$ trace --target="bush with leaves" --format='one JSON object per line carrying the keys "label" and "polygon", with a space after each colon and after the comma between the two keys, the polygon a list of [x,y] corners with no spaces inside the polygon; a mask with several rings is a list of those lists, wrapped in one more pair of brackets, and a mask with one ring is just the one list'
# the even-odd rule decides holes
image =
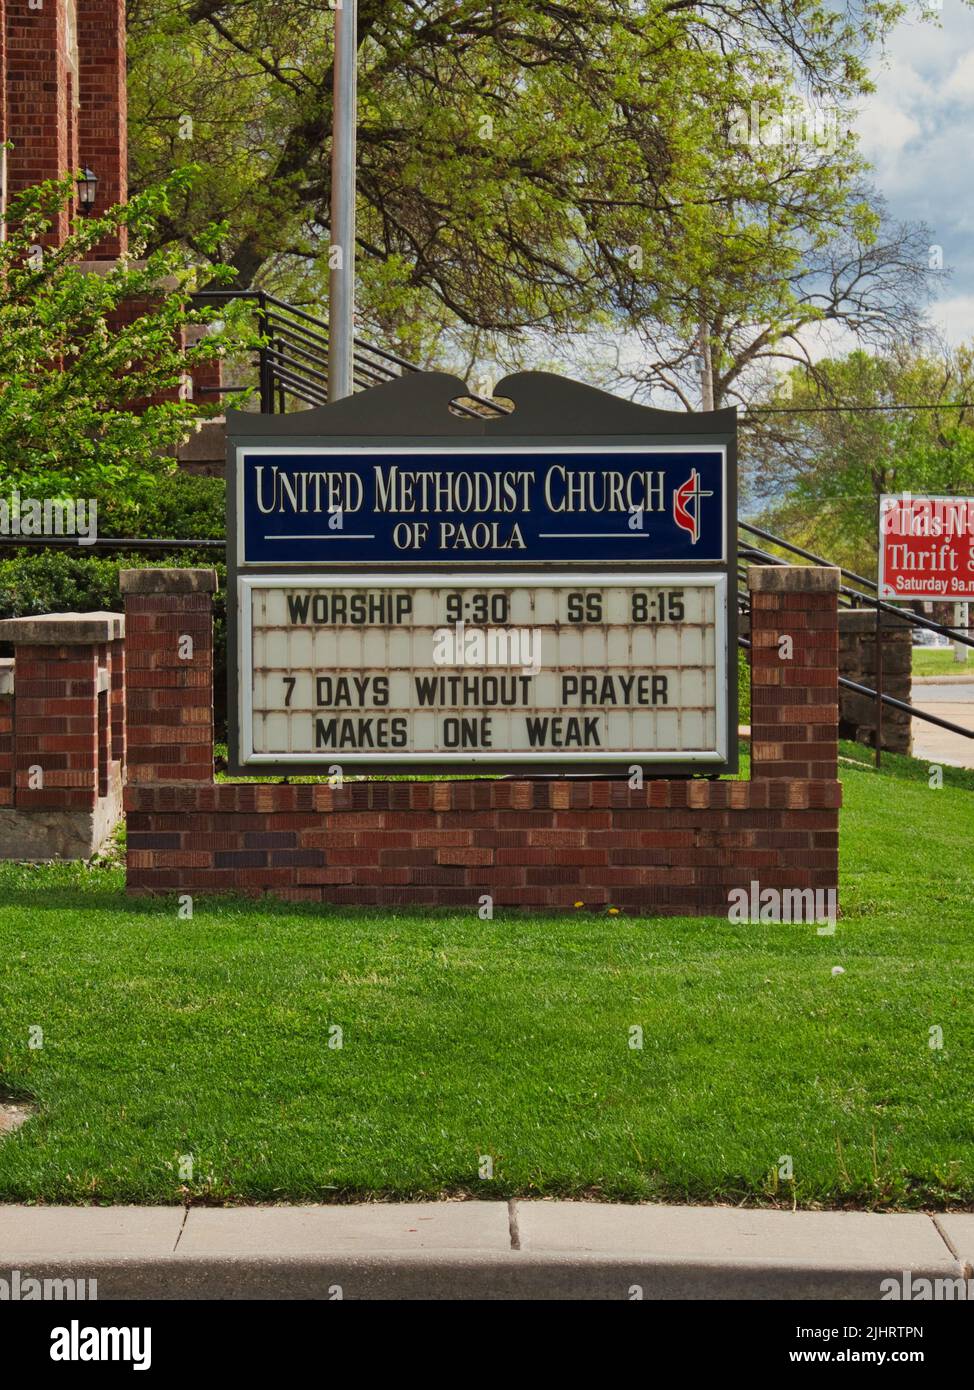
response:
{"label": "bush with leaves", "polygon": [[122,494],[101,491],[93,494],[98,504],[98,532],[105,537],[172,538],[196,540],[208,539],[221,540],[225,537],[225,483],[222,477],[195,476],[180,469],[164,478],[164,486],[156,479],[138,479],[130,482]]}
{"label": "bush with leaves", "polygon": [[[190,184],[194,171],[188,168],[99,217],[76,221],[63,245],[52,249],[41,244],[56,215],[70,201],[73,179],[36,185],[11,200],[7,212],[7,240],[0,244],[0,490],[33,495],[124,496],[129,486],[149,484],[173,470],[176,448],[220,405],[199,403],[180,391],[194,366],[252,348],[259,342],[247,326],[247,307],[239,304],[217,309],[195,307],[191,298],[203,278],[209,287],[224,282],[229,272],[223,266],[196,267],[186,253],[171,247],[139,258],[174,198]],[[128,228],[130,254],[93,271],[81,265],[97,245],[122,227]],[[193,324],[207,325],[199,342],[182,348],[179,330]],[[220,229],[212,227],[209,242],[214,245]],[[138,305],[136,317],[126,311],[126,306]]]}
{"label": "bush with leaves", "polygon": [[[109,556],[96,555],[83,546],[54,550],[16,549],[0,545],[0,618],[64,612],[124,611],[124,605],[119,584],[119,570],[128,568],[205,566],[216,569],[219,588],[214,597],[214,691],[217,737],[225,737],[226,701],[226,569],[222,554],[217,559],[211,551],[189,549],[172,553],[162,560],[140,553],[114,553]],[[0,643],[0,657],[13,655],[13,645]]]}

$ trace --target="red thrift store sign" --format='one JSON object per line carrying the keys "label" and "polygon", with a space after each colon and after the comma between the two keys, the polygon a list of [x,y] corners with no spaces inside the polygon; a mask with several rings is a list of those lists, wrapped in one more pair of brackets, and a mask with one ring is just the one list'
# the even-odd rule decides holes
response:
{"label": "red thrift store sign", "polygon": [[904,494],[882,496],[880,500],[879,595],[880,599],[974,600],[974,498],[944,497],[919,497]]}

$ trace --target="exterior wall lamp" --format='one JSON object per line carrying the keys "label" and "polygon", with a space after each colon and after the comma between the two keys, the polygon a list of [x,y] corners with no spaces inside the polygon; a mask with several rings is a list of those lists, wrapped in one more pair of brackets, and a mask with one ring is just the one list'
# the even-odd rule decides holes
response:
{"label": "exterior wall lamp", "polygon": [[80,209],[83,215],[88,216],[93,212],[97,191],[98,179],[95,173],[86,166],[76,180],[78,191],[78,201]]}

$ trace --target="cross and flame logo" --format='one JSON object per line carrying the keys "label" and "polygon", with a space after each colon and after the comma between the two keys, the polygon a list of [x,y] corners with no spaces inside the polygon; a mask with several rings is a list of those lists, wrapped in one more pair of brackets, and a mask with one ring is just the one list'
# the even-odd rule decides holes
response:
{"label": "cross and flame logo", "polygon": [[714,496],[713,492],[701,489],[699,472],[693,467],[689,478],[673,491],[673,515],[677,525],[690,534],[692,544],[696,544],[700,536],[701,498]]}

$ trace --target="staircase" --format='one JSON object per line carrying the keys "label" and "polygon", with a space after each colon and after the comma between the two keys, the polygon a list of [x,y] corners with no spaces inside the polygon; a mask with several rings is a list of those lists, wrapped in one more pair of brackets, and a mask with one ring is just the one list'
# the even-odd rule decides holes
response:
{"label": "staircase", "polygon": [[[325,320],[263,291],[213,290],[194,295],[194,302],[207,307],[244,299],[253,305],[255,330],[264,341],[257,353],[255,383],[257,409],[263,414],[282,414],[296,409],[311,408],[327,403],[328,326]],[[225,418],[215,417],[203,423],[196,433],[177,451],[181,466],[195,475],[221,476],[225,466]],[[354,386],[357,391],[421,370],[417,365],[364,339],[354,339]],[[469,398],[476,406],[459,408],[472,416],[495,415],[507,413],[493,402],[472,392]],[[211,388],[225,396],[249,389],[239,385]]]}

